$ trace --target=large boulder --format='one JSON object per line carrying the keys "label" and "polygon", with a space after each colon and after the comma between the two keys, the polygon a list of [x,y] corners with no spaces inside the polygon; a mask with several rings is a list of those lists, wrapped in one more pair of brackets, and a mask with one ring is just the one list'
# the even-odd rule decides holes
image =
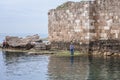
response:
{"label": "large boulder", "polygon": [[[18,48],[25,48],[29,49],[34,45],[30,43],[32,43],[38,41],[40,41],[40,37],[38,35],[34,35],[32,36],[28,36],[24,38],[22,38],[11,36],[6,36],[6,42],[8,43],[9,47]],[[27,48],[28,47],[30,48]]]}

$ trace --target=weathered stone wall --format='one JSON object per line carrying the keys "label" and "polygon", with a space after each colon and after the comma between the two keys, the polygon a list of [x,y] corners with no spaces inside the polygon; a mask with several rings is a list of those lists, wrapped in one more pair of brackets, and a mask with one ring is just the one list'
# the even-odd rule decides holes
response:
{"label": "weathered stone wall", "polygon": [[89,2],[68,2],[64,4],[56,8],[57,9],[50,10],[48,14],[49,14],[49,39],[51,42],[53,41],[60,42],[58,41],[68,42],[73,41],[77,42],[81,42],[88,43],[89,41]]}
{"label": "weathered stone wall", "polygon": [[93,24],[95,27],[96,39],[98,40],[102,40],[100,39],[104,40],[113,39],[118,39],[119,41],[120,37],[120,16],[119,12],[120,14],[120,8],[119,10],[120,6],[120,0],[96,0],[94,3],[94,5],[92,5],[93,7],[91,11],[92,12],[94,13],[90,16],[94,16],[93,17],[94,22],[90,23]]}
{"label": "weathered stone wall", "polygon": [[50,42],[67,42],[74,41],[75,43],[84,44],[88,44],[92,42],[90,41],[95,41],[99,42],[99,40],[104,40],[107,44],[109,41],[109,45],[113,45],[111,44],[113,43],[108,40],[118,40],[119,42],[120,36],[120,0],[95,0],[93,1],[88,1],[74,2],[70,2],[64,3],[64,4],[60,6],[55,9],[50,10],[48,14],[49,16],[49,26],[48,24],[49,30],[49,38]]}
{"label": "weathered stone wall", "polygon": [[89,52],[88,50],[89,53],[98,54],[99,53],[101,55],[112,55],[114,54],[117,55],[115,54],[119,55],[120,55],[120,54],[117,53],[120,53],[120,41],[116,40],[109,39],[111,40],[103,40],[91,41],[89,45]]}

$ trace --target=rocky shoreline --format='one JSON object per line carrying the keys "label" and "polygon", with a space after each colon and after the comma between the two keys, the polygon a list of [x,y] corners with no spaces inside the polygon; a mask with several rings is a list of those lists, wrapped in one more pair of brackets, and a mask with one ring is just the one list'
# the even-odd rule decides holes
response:
{"label": "rocky shoreline", "polygon": [[[35,55],[52,54],[57,54],[65,56],[64,55],[64,54],[68,56],[70,56],[69,51],[69,43],[51,43],[50,45],[49,41],[45,42],[41,39],[40,38],[38,35],[34,35],[32,36],[28,36],[24,38],[22,38],[11,36],[6,36],[5,38],[5,42],[2,44],[0,44],[0,50],[4,51],[13,52],[24,52],[30,55]],[[98,41],[89,42],[91,43],[89,45],[85,45],[75,44],[74,42],[75,51],[79,51],[77,53],[77,55],[85,54],[90,55],[109,56],[120,56],[120,49],[119,51],[120,45],[120,41],[114,40],[100,40]],[[76,56],[76,52],[75,53]]]}
{"label": "rocky shoreline", "polygon": [[0,48],[0,52],[1,51],[5,52],[3,51],[8,52],[14,52],[18,53],[21,52],[25,53],[29,55],[38,55],[51,54],[56,54],[58,52],[55,50],[28,50],[16,49],[4,49]]}
{"label": "rocky shoreline", "polygon": [[[56,50],[58,49],[54,50],[28,50],[14,49],[4,49],[0,48],[0,51],[6,52],[17,53],[25,53],[27,55],[44,55],[57,56],[62,57],[63,56],[67,56],[65,57],[71,56],[69,51],[67,50]],[[74,56],[86,56],[89,54],[85,53],[87,54],[83,53],[82,53],[79,51],[75,51],[74,54]]]}
{"label": "rocky shoreline", "polygon": [[24,38],[19,37],[15,36],[6,36],[5,39],[1,45],[1,47],[7,49],[5,48],[12,49],[17,49],[28,50],[32,49],[39,50],[49,50],[50,48],[50,43],[47,41],[43,41],[40,37],[40,36],[36,34],[37,35],[27,36]]}

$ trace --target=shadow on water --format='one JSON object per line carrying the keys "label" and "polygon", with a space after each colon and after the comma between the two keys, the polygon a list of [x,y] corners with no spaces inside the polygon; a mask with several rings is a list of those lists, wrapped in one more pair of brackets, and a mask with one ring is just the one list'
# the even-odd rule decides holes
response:
{"label": "shadow on water", "polygon": [[24,58],[25,54],[26,53],[18,52],[17,53],[15,52],[2,51],[4,58],[4,62],[5,60],[6,65],[12,64],[13,63],[14,64],[19,62],[20,58]]}
{"label": "shadow on water", "polygon": [[120,58],[118,57],[112,57],[114,56],[108,57],[109,56],[105,57],[102,56],[101,58],[101,56],[97,57],[91,55],[91,56],[88,57],[89,61],[89,75],[87,80],[120,80]]}

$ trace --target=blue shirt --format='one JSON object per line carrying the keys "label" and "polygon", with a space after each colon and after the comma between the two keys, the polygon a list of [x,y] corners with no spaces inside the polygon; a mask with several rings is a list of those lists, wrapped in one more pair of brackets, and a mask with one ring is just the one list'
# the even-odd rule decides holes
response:
{"label": "blue shirt", "polygon": [[74,50],[74,45],[71,44],[70,46],[70,50]]}

